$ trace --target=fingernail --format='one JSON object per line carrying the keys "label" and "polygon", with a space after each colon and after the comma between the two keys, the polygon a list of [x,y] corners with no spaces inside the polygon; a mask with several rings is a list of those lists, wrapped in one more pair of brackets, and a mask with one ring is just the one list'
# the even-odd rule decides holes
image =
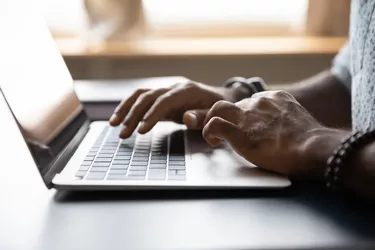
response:
{"label": "fingernail", "polygon": [[197,116],[193,113],[189,112],[186,114],[188,118],[188,123],[190,124],[185,124],[189,127],[192,128],[196,128],[198,124],[197,125],[198,121]]}
{"label": "fingernail", "polygon": [[112,123],[116,121],[117,119],[117,115],[115,114],[113,114],[110,119],[109,121]]}
{"label": "fingernail", "polygon": [[120,133],[119,137],[123,139],[125,139],[127,136],[127,129],[125,125],[124,125],[121,132]]}
{"label": "fingernail", "polygon": [[141,133],[145,130],[146,126],[146,123],[144,122],[142,122],[138,129],[138,132]]}

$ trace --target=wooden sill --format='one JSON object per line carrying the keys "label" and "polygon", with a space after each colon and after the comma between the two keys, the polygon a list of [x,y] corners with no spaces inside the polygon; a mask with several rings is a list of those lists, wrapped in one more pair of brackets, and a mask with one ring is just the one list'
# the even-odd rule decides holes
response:
{"label": "wooden sill", "polygon": [[181,38],[171,39],[154,39],[138,41],[110,42],[95,44],[86,43],[81,40],[73,38],[57,38],[56,41],[60,50],[64,57],[158,57],[191,56],[225,56],[240,55],[244,56],[249,55],[278,55],[287,54],[291,55],[312,54],[335,54],[348,38],[344,37],[258,37],[256,38],[195,38],[185,39]]}

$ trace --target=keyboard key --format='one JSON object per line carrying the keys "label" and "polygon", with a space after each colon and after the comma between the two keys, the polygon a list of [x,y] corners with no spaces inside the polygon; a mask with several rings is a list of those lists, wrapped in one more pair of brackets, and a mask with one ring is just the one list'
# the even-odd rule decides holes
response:
{"label": "keyboard key", "polygon": [[146,171],[147,170],[147,166],[136,166],[132,165],[130,168],[130,171]]}
{"label": "keyboard key", "polygon": [[185,159],[185,157],[183,156],[170,156],[169,159],[169,161],[184,161]]}
{"label": "keyboard key", "polygon": [[129,165],[130,161],[131,160],[114,160],[112,163],[112,165]]}
{"label": "keyboard key", "polygon": [[179,165],[173,166],[169,165],[168,169],[173,170],[185,170],[186,169],[185,166],[181,165]]}
{"label": "keyboard key", "polygon": [[175,170],[168,170],[168,175],[176,175],[177,173],[177,171]]}
{"label": "keyboard key", "polygon": [[112,154],[106,153],[107,154],[104,153],[100,153],[100,155],[99,153],[97,157],[102,158],[111,158],[115,155],[113,154]]}
{"label": "keyboard key", "polygon": [[149,169],[149,174],[153,175],[154,174],[159,174],[164,175],[166,174],[166,170],[164,169]]}
{"label": "keyboard key", "polygon": [[80,171],[80,170],[76,172],[75,177],[79,177],[83,178],[86,174],[88,172],[84,171]]}
{"label": "keyboard key", "polygon": [[148,178],[148,180],[165,180],[166,177],[162,175],[150,175],[146,178]]}
{"label": "keyboard key", "polygon": [[170,152],[170,154],[169,152],[170,156],[175,157],[182,157],[186,154],[183,152],[179,153],[175,152]]}
{"label": "keyboard key", "polygon": [[140,162],[136,162],[132,161],[131,166],[147,166],[148,164],[148,162],[146,161]]}
{"label": "keyboard key", "polygon": [[90,166],[82,166],[77,170],[80,171],[87,171],[88,170]]}
{"label": "keyboard key", "polygon": [[186,175],[186,170],[177,170],[177,175]]}
{"label": "keyboard key", "polygon": [[150,164],[149,168],[152,169],[166,169],[167,167],[167,165],[165,164]]}
{"label": "keyboard key", "polygon": [[118,151],[116,154],[116,156],[131,156],[132,155],[132,151]]}
{"label": "keyboard key", "polygon": [[128,180],[128,176],[124,175],[112,174],[114,175],[110,174],[107,176],[107,180]]}
{"label": "keyboard key", "polygon": [[126,175],[127,171],[128,170],[116,169],[111,169],[108,174],[111,175]]}
{"label": "keyboard key", "polygon": [[90,173],[93,172],[107,172],[109,168],[110,167],[92,167],[90,171]]}
{"label": "keyboard key", "polygon": [[157,160],[151,159],[150,163],[155,164],[166,164],[167,160],[166,162],[166,159],[164,160]]}
{"label": "keyboard key", "polygon": [[152,149],[152,154],[160,153],[167,154],[167,149],[166,148],[164,149]]}
{"label": "keyboard key", "polygon": [[117,147],[119,140],[112,140],[108,141],[108,139],[104,144],[104,146],[111,146],[116,145]]}
{"label": "keyboard key", "polygon": [[133,156],[134,157],[147,157],[148,159],[149,153],[143,153],[135,152]]}
{"label": "keyboard key", "polygon": [[168,154],[165,152],[152,152],[152,154],[151,152],[152,156],[165,156]]}
{"label": "keyboard key", "polygon": [[114,159],[115,160],[130,160],[131,156],[124,156],[116,155]]}
{"label": "keyboard key", "polygon": [[131,176],[145,176],[146,175],[146,171],[132,171],[130,169],[128,175]]}
{"label": "keyboard key", "polygon": [[144,146],[137,144],[134,146],[134,150],[137,151],[150,151],[151,147],[149,146]]}
{"label": "keyboard key", "polygon": [[122,170],[127,170],[129,167],[129,165],[113,165],[112,164],[111,169]]}
{"label": "keyboard key", "polygon": [[164,180],[166,176],[166,170],[162,169],[150,169],[148,173],[148,179],[151,180]]}
{"label": "keyboard key", "polygon": [[185,166],[185,162],[183,161],[170,161],[169,163],[170,167],[171,165],[176,166]]}
{"label": "keyboard key", "polygon": [[95,160],[95,162],[111,162],[112,160],[112,158],[105,158],[97,157]]}
{"label": "keyboard key", "polygon": [[104,146],[103,145],[102,150],[116,150],[117,148],[117,146]]}
{"label": "keyboard key", "polygon": [[124,180],[144,180],[145,178],[145,176],[125,176]]}
{"label": "keyboard key", "polygon": [[132,159],[133,163],[134,161],[139,162],[148,162],[149,158],[147,157],[133,157]]}
{"label": "keyboard key", "polygon": [[178,175],[169,175],[168,178],[168,180],[178,180],[183,181],[181,180],[186,180],[186,176]]}
{"label": "keyboard key", "polygon": [[103,180],[106,174],[106,172],[89,172],[86,178],[88,180]]}
{"label": "keyboard key", "polygon": [[102,146],[102,148],[115,148],[113,147],[117,148],[118,144],[118,142],[114,143],[104,143]]}
{"label": "keyboard key", "polygon": [[165,155],[155,156],[157,155],[152,155],[151,158],[151,160],[166,160],[167,158],[167,156]]}
{"label": "keyboard key", "polygon": [[85,159],[85,161],[93,161],[95,157],[93,156],[86,156]]}
{"label": "keyboard key", "polygon": [[112,150],[101,150],[100,153],[107,154],[111,154],[115,153],[116,150],[114,149]]}
{"label": "keyboard key", "polygon": [[95,163],[91,166],[96,167],[109,167],[110,166],[110,162],[93,162]]}
{"label": "keyboard key", "polygon": [[84,162],[80,165],[83,166],[90,166],[92,162],[93,161],[82,161]]}

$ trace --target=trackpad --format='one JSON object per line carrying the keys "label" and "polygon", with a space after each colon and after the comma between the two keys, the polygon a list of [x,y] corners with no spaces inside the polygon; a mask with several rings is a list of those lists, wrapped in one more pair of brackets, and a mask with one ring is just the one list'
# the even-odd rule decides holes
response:
{"label": "trackpad", "polygon": [[[243,184],[250,185],[270,186],[279,185],[289,185],[290,183],[286,177],[260,169],[243,158],[233,151],[229,145],[225,143],[221,146],[215,149],[209,146],[202,137],[200,132],[191,131],[187,131],[188,147],[189,155],[191,162],[192,170],[199,175],[212,180],[228,182],[232,183],[234,181],[240,185]],[[253,180],[251,185],[249,180]]]}

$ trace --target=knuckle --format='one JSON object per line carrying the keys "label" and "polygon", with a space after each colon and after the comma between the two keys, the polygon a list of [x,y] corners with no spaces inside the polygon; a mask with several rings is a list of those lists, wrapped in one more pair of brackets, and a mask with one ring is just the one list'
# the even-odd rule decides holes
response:
{"label": "knuckle", "polygon": [[221,123],[221,119],[218,117],[213,117],[210,121],[210,126],[211,128],[215,128],[219,126],[220,126]]}
{"label": "knuckle", "polygon": [[257,98],[256,102],[256,106],[259,107],[266,107],[270,105],[272,101],[270,98],[262,96],[262,97]]}
{"label": "knuckle", "polygon": [[276,90],[278,91],[274,91],[273,94],[275,97],[289,97],[289,93],[285,92],[287,91],[280,90]]}
{"label": "knuckle", "polygon": [[157,98],[156,97],[155,104],[157,106],[166,104],[171,97],[172,95],[170,93],[166,93],[162,95]]}
{"label": "knuckle", "polygon": [[148,90],[144,88],[139,88],[141,89],[137,89],[134,93],[136,95],[140,95]]}
{"label": "knuckle", "polygon": [[197,82],[193,81],[188,81],[184,86],[184,87],[189,88],[194,88],[198,86]]}
{"label": "knuckle", "polygon": [[129,118],[125,118],[122,123],[122,124],[127,126],[128,125],[130,124],[130,119]]}
{"label": "knuckle", "polygon": [[212,106],[212,110],[216,111],[220,111],[226,109],[228,109],[235,106],[231,103],[227,101],[221,100],[219,101],[218,101]]}
{"label": "knuckle", "polygon": [[152,96],[152,93],[149,92],[145,92],[141,94],[140,95],[138,98],[137,102],[140,103],[141,103],[146,100]]}

